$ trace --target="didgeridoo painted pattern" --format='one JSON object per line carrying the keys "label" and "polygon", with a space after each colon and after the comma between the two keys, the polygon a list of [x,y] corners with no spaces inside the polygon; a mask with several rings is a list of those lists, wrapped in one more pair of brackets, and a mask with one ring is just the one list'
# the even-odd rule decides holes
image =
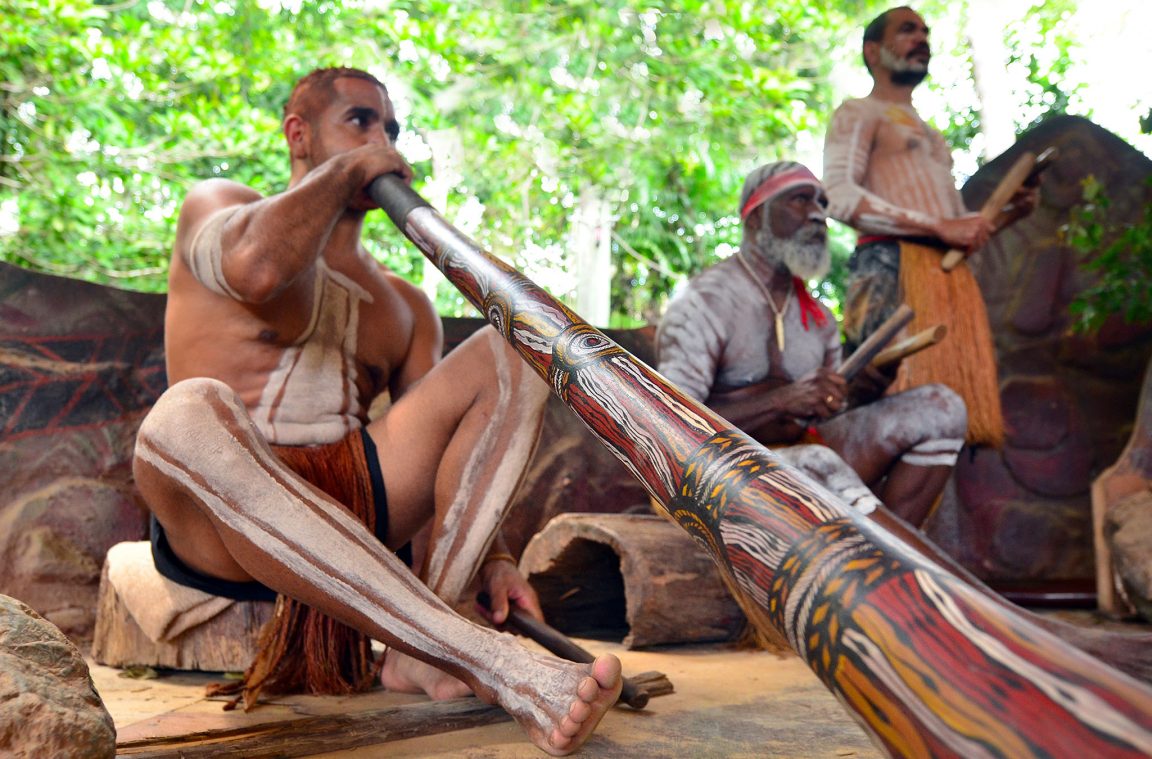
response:
{"label": "didgeridoo painted pattern", "polygon": [[707,549],[721,568],[886,752],[895,756],[1022,757],[1152,756],[1152,689],[1101,663],[986,598],[897,539],[681,391],[510,266],[480,249],[394,176],[377,178],[369,191],[396,224],[503,335],[563,401],[667,509],[669,515]]}

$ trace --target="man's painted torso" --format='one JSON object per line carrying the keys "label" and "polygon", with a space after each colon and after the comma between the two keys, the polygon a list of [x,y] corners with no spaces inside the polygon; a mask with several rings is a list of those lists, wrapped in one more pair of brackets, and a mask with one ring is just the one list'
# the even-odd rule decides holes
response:
{"label": "man's painted torso", "polygon": [[364,252],[350,256],[339,270],[322,258],[298,288],[267,305],[247,304],[210,290],[196,280],[182,260],[173,258],[165,337],[170,384],[192,377],[211,377],[227,383],[241,396],[257,426],[270,443],[280,445],[310,445],[331,443],[366,424],[372,399],[389,388],[389,380],[408,354],[413,328],[413,313],[386,271]]}
{"label": "man's painted torso", "polygon": [[840,360],[840,341],[834,317],[823,304],[818,304],[825,315],[825,326],[819,327],[810,316],[805,329],[796,299],[792,297],[784,317],[785,352],[781,355],[776,349],[772,326],[774,318],[764,294],[741,265],[735,255],[700,273],[669,304],[660,326],[657,339],[660,372],[698,400],[704,401],[712,391],[737,388],[770,379],[792,382],[824,365],[835,366]]}
{"label": "man's painted torso", "polygon": [[923,121],[912,106],[868,97],[846,101],[836,111],[830,125],[825,148],[825,180],[831,217],[850,223],[862,231],[881,234],[902,234],[909,222],[921,223],[934,218],[954,218],[967,213],[951,173],[952,161],[950,150],[942,135]]}
{"label": "man's painted torso", "polygon": [[361,306],[373,302],[368,292],[347,277],[331,270],[320,261],[312,312],[307,329],[284,353],[277,367],[270,374],[258,402],[249,410],[259,429],[271,443],[290,445],[335,441],[361,426],[367,415],[367,404],[358,387],[358,340]]}

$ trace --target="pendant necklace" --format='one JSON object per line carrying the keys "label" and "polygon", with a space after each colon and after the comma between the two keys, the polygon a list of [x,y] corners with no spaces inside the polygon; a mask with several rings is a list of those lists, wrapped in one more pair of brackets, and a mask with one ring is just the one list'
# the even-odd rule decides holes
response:
{"label": "pendant necklace", "polygon": [[783,319],[787,312],[793,295],[792,288],[788,289],[783,308],[778,308],[768,288],[756,275],[752,267],[743,255],[742,251],[738,251],[736,254],[746,273],[763,294],[774,315],[774,325],[776,341],[781,353],[785,350],[784,325]]}

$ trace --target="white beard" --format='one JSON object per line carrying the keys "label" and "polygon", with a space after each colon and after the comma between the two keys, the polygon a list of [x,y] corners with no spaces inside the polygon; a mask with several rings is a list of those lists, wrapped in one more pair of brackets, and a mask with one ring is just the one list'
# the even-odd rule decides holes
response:
{"label": "white beard", "polygon": [[888,48],[880,47],[880,60],[884,67],[890,71],[898,73],[927,73],[928,68],[928,64],[918,60],[904,59],[898,58]]}
{"label": "white beard", "polygon": [[821,279],[827,274],[830,268],[830,255],[826,241],[818,236],[819,229],[811,228],[803,228],[790,238],[781,238],[774,235],[769,228],[765,227],[757,231],[756,242],[758,248],[771,263],[780,262],[795,276],[806,282]]}

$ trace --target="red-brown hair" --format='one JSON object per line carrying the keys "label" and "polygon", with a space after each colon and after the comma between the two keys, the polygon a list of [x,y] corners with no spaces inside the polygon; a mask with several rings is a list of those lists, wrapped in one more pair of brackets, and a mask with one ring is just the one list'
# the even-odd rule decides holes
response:
{"label": "red-brown hair", "polygon": [[298,81],[284,107],[283,117],[295,113],[308,122],[313,123],[318,114],[329,104],[334,93],[333,84],[337,79],[347,77],[365,80],[374,84],[386,93],[386,88],[374,75],[362,70],[344,67],[333,67],[314,70]]}

